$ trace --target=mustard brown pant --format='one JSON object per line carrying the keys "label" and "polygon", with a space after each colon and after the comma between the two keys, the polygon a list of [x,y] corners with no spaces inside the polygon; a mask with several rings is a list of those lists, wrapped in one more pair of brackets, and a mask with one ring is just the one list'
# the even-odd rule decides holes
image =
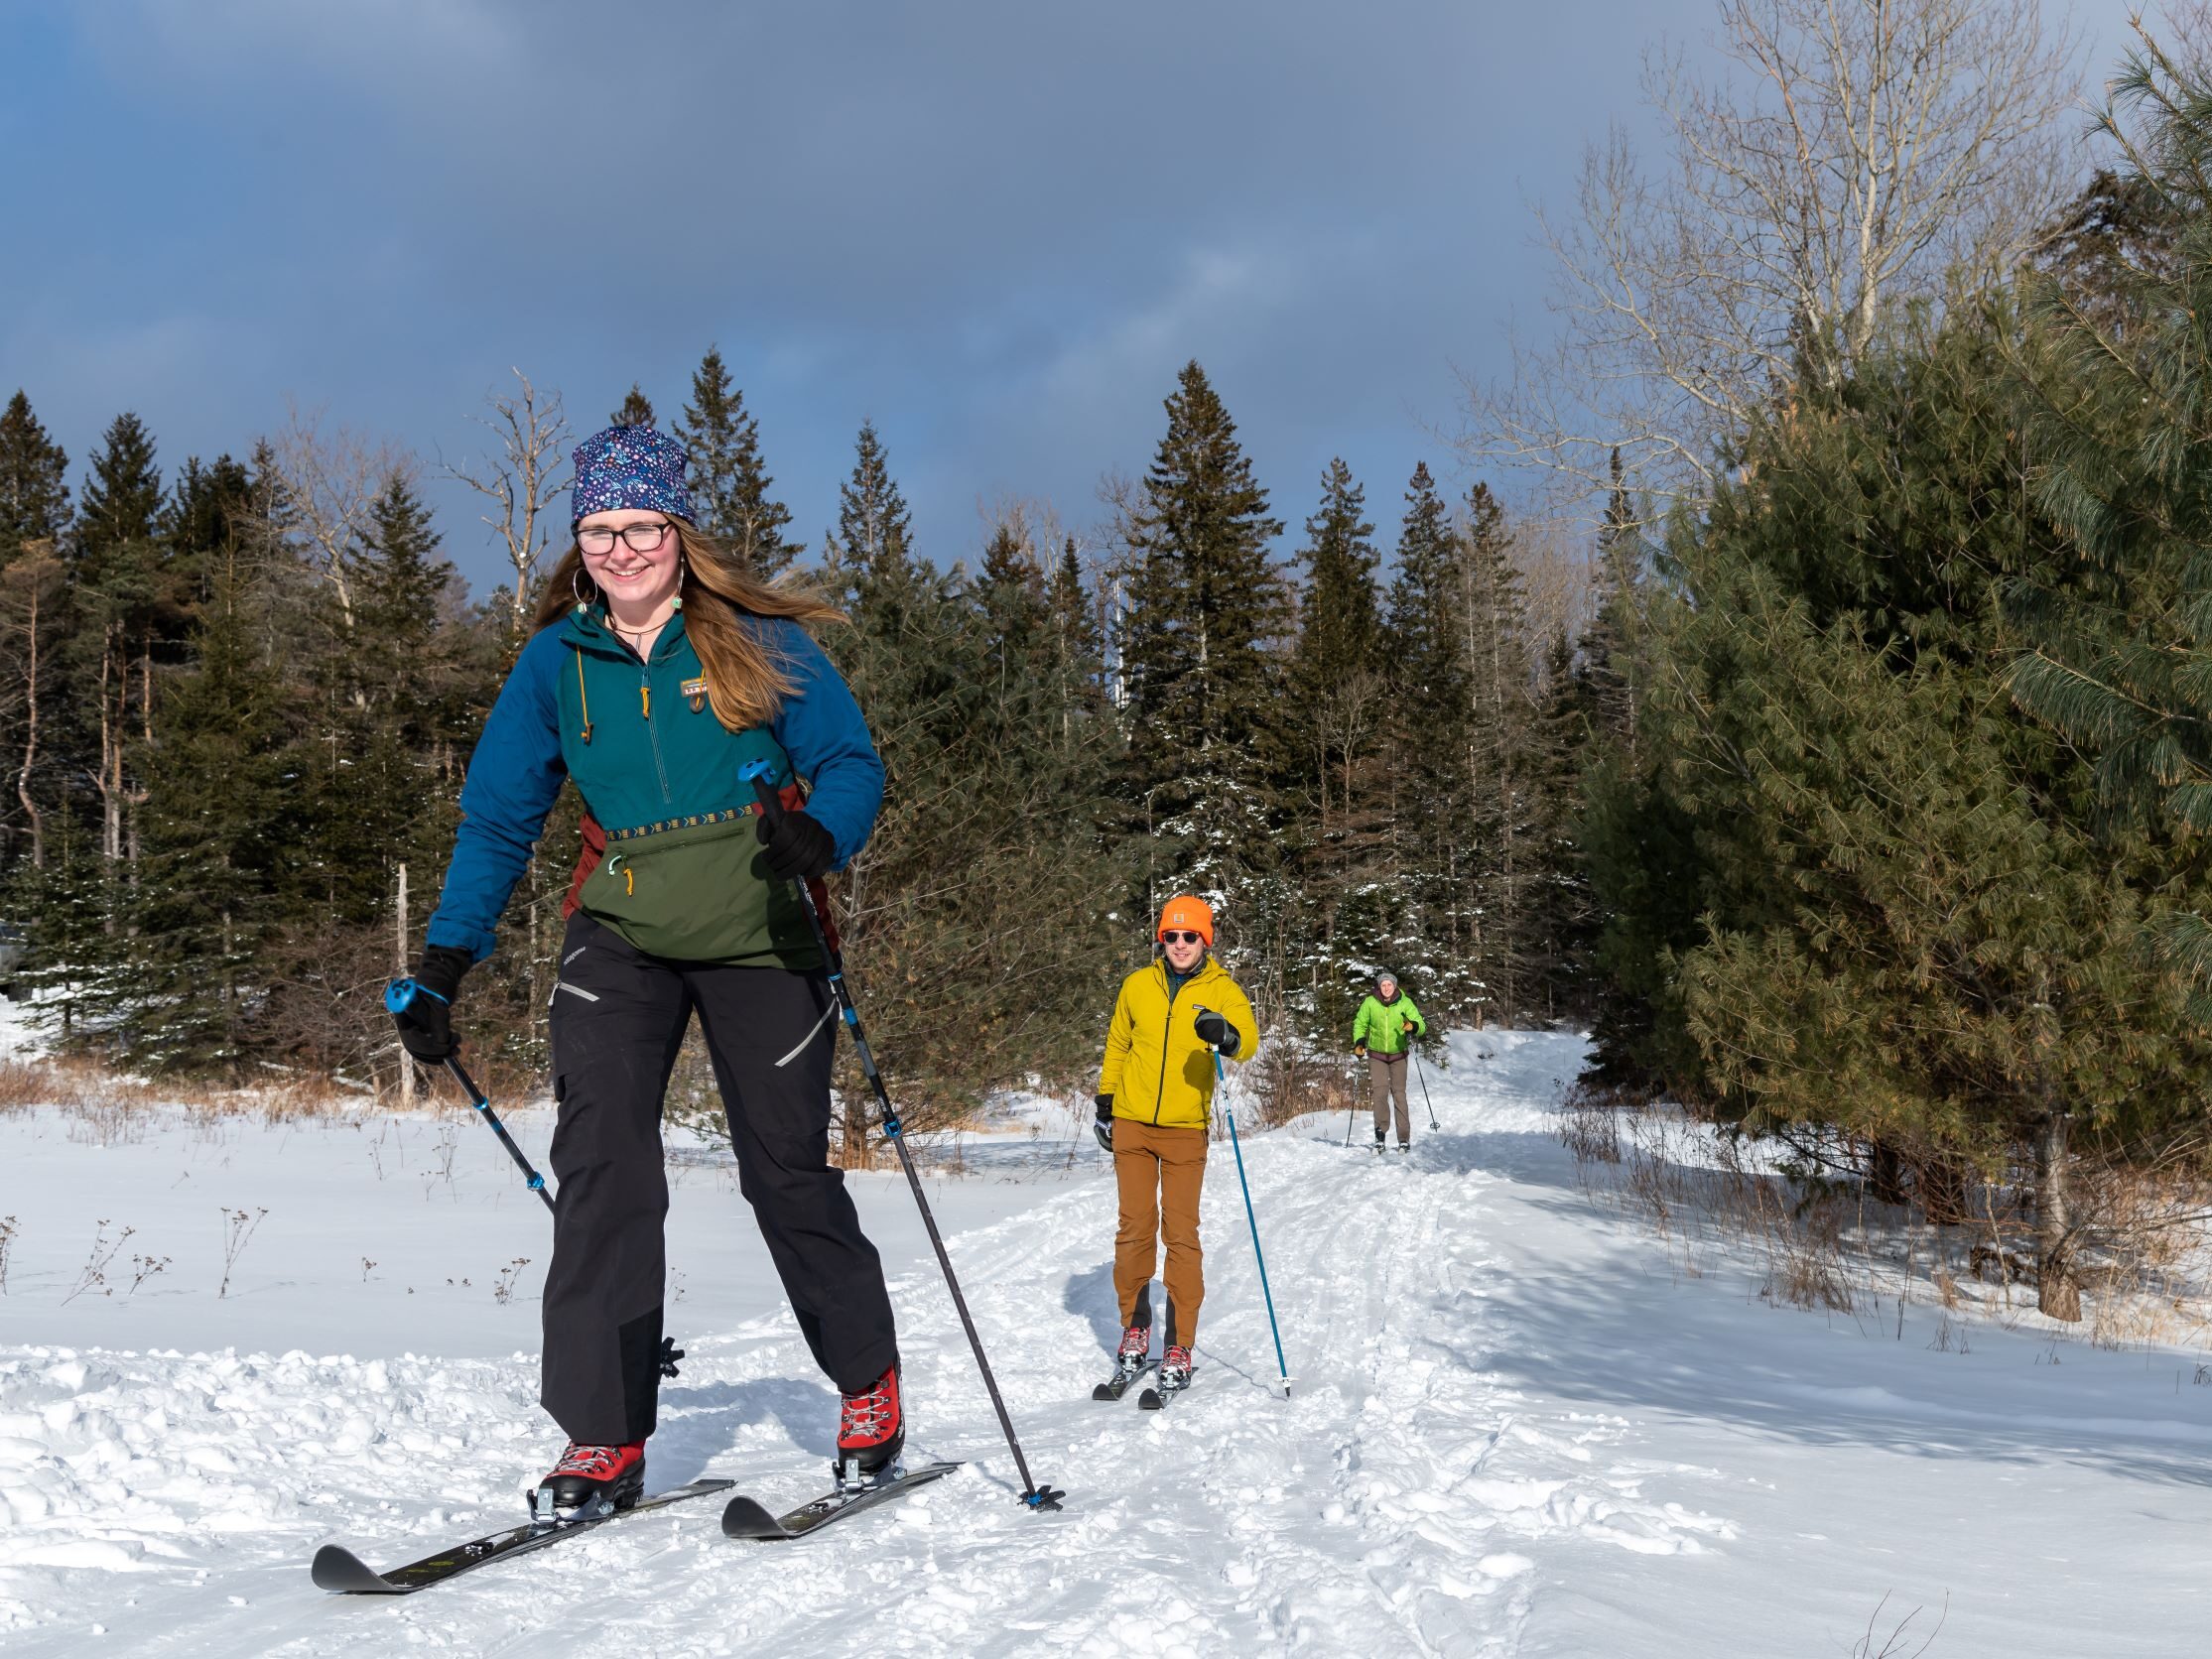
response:
{"label": "mustard brown pant", "polygon": [[1370,1050],[1369,1057],[1374,1131],[1378,1139],[1384,1136],[1390,1124],[1392,1099],[1394,1095],[1396,1136],[1401,1145],[1409,1142],[1411,1125],[1407,1091],[1408,1058],[1406,1053],[1387,1055]]}
{"label": "mustard brown pant", "polygon": [[1150,1325],[1149,1293],[1160,1235],[1164,1232],[1166,1251],[1164,1277],[1170,1306],[1165,1344],[1193,1345],[1204,1292],[1203,1261],[1199,1225],[1200,1201],[1208,1149],[1208,1133],[1203,1127],[1165,1127],[1117,1117],[1111,1127],[1119,1206],[1113,1276],[1122,1326]]}

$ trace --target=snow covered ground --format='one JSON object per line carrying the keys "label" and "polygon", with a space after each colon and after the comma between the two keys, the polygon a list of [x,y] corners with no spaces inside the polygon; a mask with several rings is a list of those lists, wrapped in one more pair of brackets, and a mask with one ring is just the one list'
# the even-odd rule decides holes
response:
{"label": "snow covered ground", "polygon": [[[520,1654],[546,1651],[1024,1654],[1849,1655],[1916,1610],[1929,1655],[2179,1655],[2205,1651],[2212,1560],[2212,1371],[2178,1350],[2114,1352],[1984,1323],[1939,1335],[1938,1311],[1907,1308],[1903,1333],[1758,1302],[1757,1265],[1678,1279],[1656,1239],[1587,1200],[1554,1136],[1551,1102],[1580,1056],[1569,1037],[1459,1033],[1408,1160],[1341,1148],[1342,1119],[1246,1137],[1244,1149],[1296,1388],[1283,1402],[1228,1146],[1208,1173],[1209,1291],[1195,1390],[1158,1418],[1089,1400],[1115,1334],[1107,1267],[1114,1203],[1104,1159],[1050,1110],[967,1150],[970,1174],[929,1183],[1035,1473],[1072,1492],[1064,1515],[1030,1515],[899,1178],[855,1182],[895,1281],[916,1456],[966,1459],[963,1471],[890,1511],[797,1546],[737,1546],[719,1539],[712,1504],[632,1521],[400,1601],[324,1597],[306,1578],[315,1546],[337,1538],[380,1565],[509,1522],[558,1441],[534,1408],[537,1294],[547,1223],[483,1131],[463,1114],[272,1127],[150,1116],[99,1128],[46,1108],[0,1116],[0,1218],[16,1217],[0,1313],[0,1648],[10,1654]],[[781,1307],[727,1171],[695,1157],[677,1166],[672,1328],[692,1352],[650,1450],[653,1485],[726,1474],[775,1504],[822,1486],[836,1407]],[[220,1293],[228,1217],[267,1209]],[[97,1284],[81,1283],[102,1216],[117,1247]],[[517,1134],[541,1150],[548,1119],[522,1112]],[[167,1262],[132,1289],[134,1255]]]}

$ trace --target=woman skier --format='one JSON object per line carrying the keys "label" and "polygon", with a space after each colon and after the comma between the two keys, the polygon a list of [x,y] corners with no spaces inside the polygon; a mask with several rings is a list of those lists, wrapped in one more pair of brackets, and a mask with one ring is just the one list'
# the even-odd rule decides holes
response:
{"label": "woman skier", "polygon": [[[555,1098],[555,1243],[544,1290],[542,1402],[571,1442],[534,1498],[558,1512],[626,1507],[639,1496],[663,1368],[664,1221],[669,1203],[660,1130],[663,1093],[692,1014],[699,1014],[748,1200],[805,1340],[844,1398],[837,1443],[841,1468],[872,1475],[893,1462],[904,1439],[895,1331],[879,1259],[828,1155],[831,1067],[838,1027],[819,950],[790,881],[840,869],[867,840],[881,801],[884,773],[852,695],[805,627],[843,618],[807,592],[761,583],[694,523],[682,447],[649,427],[613,427],[574,450],[573,545],[551,573],[527,642],[486,722],[460,797],[462,823],[415,978],[421,991],[396,1017],[406,1050],[429,1064],[453,1054],[452,1005],[466,969],[492,953],[496,923],[566,779],[575,781],[590,814],[550,1004]],[[788,809],[771,828],[738,768],[763,757],[772,763]],[[793,773],[812,784],[802,808]]]}
{"label": "woman skier", "polygon": [[1409,1151],[1410,1115],[1407,1087],[1407,1057],[1415,1038],[1425,1036],[1425,1022],[1409,995],[1402,994],[1394,975],[1386,970],[1377,975],[1375,992],[1365,998],[1356,1014],[1354,1033],[1354,1054],[1368,1061],[1371,1081],[1375,1151],[1384,1150],[1394,1094],[1397,1149],[1402,1153]]}
{"label": "woman skier", "polygon": [[1249,1056],[1257,1042],[1256,1024],[1247,996],[1210,954],[1215,928],[1211,907],[1195,896],[1181,895],[1164,906],[1155,932],[1163,955],[1124,980],[1110,1020],[1097,1096],[1097,1137],[1113,1158],[1120,1205],[1112,1275],[1123,1333],[1116,1359],[1122,1371],[1131,1376],[1147,1362],[1151,1339],[1150,1286],[1164,1229],[1168,1310],[1157,1386],[1164,1393],[1188,1386],[1204,1287],[1199,1209],[1207,1155],[1210,1112],[1220,1057]]}

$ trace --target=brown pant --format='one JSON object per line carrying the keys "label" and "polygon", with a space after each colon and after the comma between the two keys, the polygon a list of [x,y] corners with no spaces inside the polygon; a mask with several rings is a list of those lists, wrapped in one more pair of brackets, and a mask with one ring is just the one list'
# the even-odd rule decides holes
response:
{"label": "brown pant", "polygon": [[1408,1058],[1405,1053],[1386,1055],[1370,1050],[1369,1057],[1374,1131],[1378,1139],[1384,1136],[1390,1124],[1392,1096],[1395,1098],[1395,1122],[1397,1138],[1401,1145],[1410,1140],[1410,1116],[1407,1089]]}
{"label": "brown pant", "polygon": [[1119,1208],[1113,1276],[1122,1326],[1149,1323],[1149,1288],[1156,1262],[1157,1241],[1164,1225],[1166,1256],[1164,1276],[1171,1308],[1166,1340],[1170,1344],[1193,1345],[1205,1287],[1198,1212],[1208,1148],[1207,1130],[1195,1127],[1163,1127],[1116,1117],[1112,1129]]}

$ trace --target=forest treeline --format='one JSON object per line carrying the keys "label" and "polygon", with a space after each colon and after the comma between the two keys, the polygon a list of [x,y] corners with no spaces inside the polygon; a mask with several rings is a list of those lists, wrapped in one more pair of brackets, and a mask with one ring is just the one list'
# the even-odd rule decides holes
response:
{"label": "forest treeline", "polygon": [[[871,719],[890,774],[883,821],[835,896],[884,1066],[916,1099],[956,1104],[1010,1083],[1082,1079],[1117,974],[1144,958],[1158,901],[1188,887],[1218,903],[1224,950],[1278,1037],[1341,1046],[1363,980],[1385,964],[1447,1022],[1591,1024],[1599,1077],[1792,1138],[1811,1167],[1855,1171],[1952,1220],[1975,1174],[2031,1164],[2050,1286],[2065,1286],[2067,1161],[2200,1159],[2212,1069],[2212,83],[2148,43],[2114,84],[2111,164],[2036,218],[1992,225],[1967,262],[1857,290],[1840,314],[1782,313],[1771,358],[1668,482],[1612,450],[1580,593],[1532,599],[1533,551],[1557,532],[1514,516],[1486,482],[1449,490],[1420,465],[1382,501],[1336,461],[1292,529],[1202,367],[1181,370],[1149,467],[1111,492],[1110,522],[1082,538],[1017,504],[963,549],[916,546],[884,438],[866,426],[822,545],[795,542],[755,419],[712,349],[671,427],[690,450],[705,523],[766,574],[824,586],[850,617],[825,640]],[[432,905],[471,741],[518,643],[567,429],[528,385],[497,405],[512,588],[473,602],[460,590],[409,461],[304,428],[164,473],[136,416],[113,421],[72,496],[66,458],[20,392],[0,419],[6,913],[59,1039],[139,1066],[253,1076],[275,1066],[389,1080],[396,1062],[375,995]],[[574,799],[557,814],[467,1011],[472,1042],[522,1069],[540,1062],[557,910],[577,848]],[[1973,28],[1979,13],[1919,0],[1876,22]],[[615,418],[653,418],[641,389]]]}
{"label": "forest treeline", "polygon": [[[884,440],[863,425],[829,534],[815,550],[791,539],[755,421],[716,350],[707,351],[671,430],[686,444],[704,522],[765,575],[826,589],[850,619],[824,638],[871,720],[890,781],[871,844],[835,885],[840,923],[885,1063],[920,1099],[955,1103],[1033,1077],[1073,1085],[1090,1064],[1117,976],[1147,956],[1150,918],[1170,891],[1196,886],[1220,905],[1223,941],[1283,1032],[1342,1041],[1366,975],[1391,965],[1447,1018],[1543,1022],[1579,1012],[1591,918],[1570,835],[1582,735],[1626,705],[1604,634],[1535,633],[1506,516],[1486,486],[1451,501],[1423,465],[1412,470],[1393,535],[1378,532],[1359,481],[1334,462],[1287,564],[1272,506],[1221,398],[1196,362],[1178,376],[1153,463],[1099,534],[1080,539],[1018,503],[944,559],[917,547]],[[26,935],[18,974],[61,1043],[143,1068],[251,1078],[283,1067],[388,1084],[399,1066],[377,993],[419,942],[455,829],[455,802],[477,731],[522,639],[515,588],[471,600],[452,568],[411,458],[304,424],[164,476],[153,434],[130,412],[106,428],[72,494],[66,455],[20,391],[0,415],[0,643],[7,669],[6,919]],[[574,792],[557,812],[467,1009],[474,1048],[525,1070],[544,1058],[543,1010],[578,834]],[[571,442],[556,399],[530,389],[494,474],[517,500],[558,490],[542,459]],[[525,601],[560,542],[518,563]],[[611,418],[656,419],[641,388]]]}

